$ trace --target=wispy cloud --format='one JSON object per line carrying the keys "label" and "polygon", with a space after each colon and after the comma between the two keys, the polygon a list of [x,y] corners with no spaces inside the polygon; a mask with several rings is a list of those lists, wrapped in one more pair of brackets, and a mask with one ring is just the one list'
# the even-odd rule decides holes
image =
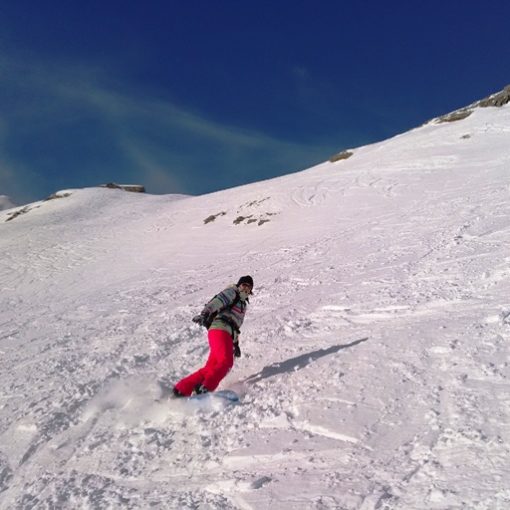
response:
{"label": "wispy cloud", "polygon": [[11,160],[5,147],[8,136],[8,123],[3,116],[0,119],[0,195],[8,195],[17,203],[23,203],[34,199],[30,189],[34,186],[41,185],[41,178],[35,173],[20,162]]}
{"label": "wispy cloud", "polygon": [[112,79],[97,69],[83,67],[12,63],[1,59],[0,90],[16,99],[0,120],[0,130],[5,132],[4,143],[0,143],[0,162],[6,162],[0,174],[0,186],[12,189],[11,193],[19,194],[20,187],[38,197],[38,186],[66,187],[91,185],[113,180],[144,183],[149,191],[160,193],[202,193],[301,169],[328,156],[328,149],[320,145],[305,145],[276,138],[252,129],[229,125],[214,121],[199,113],[170,101],[152,98],[112,84]]}
{"label": "wispy cloud", "polygon": [[[258,131],[213,121],[204,116],[171,102],[139,97],[88,83],[78,88],[74,86],[62,92],[82,102],[86,101],[114,127],[116,135],[128,152],[133,152],[129,147],[137,146],[137,160],[144,151],[160,153],[179,153],[179,147],[175,147],[174,140],[181,144],[185,140],[184,146],[194,147],[197,152],[197,142],[216,147],[223,155],[227,161],[241,157],[246,153],[259,151],[263,154],[270,153],[278,160],[286,160],[290,155],[301,157],[311,151],[317,153],[323,150],[323,146],[309,146],[273,137]],[[172,148],[165,150],[167,141]],[[204,159],[209,155],[203,154]]]}

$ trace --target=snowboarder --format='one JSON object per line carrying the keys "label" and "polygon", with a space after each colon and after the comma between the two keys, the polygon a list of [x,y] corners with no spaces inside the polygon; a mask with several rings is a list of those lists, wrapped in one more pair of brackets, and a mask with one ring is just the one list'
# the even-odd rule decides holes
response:
{"label": "snowboarder", "polygon": [[209,357],[204,367],[181,380],[173,387],[173,394],[178,397],[190,396],[194,393],[199,394],[214,391],[233,366],[234,357],[241,357],[239,342],[240,328],[243,322],[249,300],[253,287],[253,277],[249,276],[242,276],[236,284],[230,286],[218,294],[207,303],[200,315],[196,316],[192,320],[208,329],[208,338],[210,349]]}

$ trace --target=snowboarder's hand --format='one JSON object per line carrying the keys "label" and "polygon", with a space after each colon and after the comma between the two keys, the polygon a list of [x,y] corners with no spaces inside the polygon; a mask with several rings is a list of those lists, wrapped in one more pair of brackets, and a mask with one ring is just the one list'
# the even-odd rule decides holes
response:
{"label": "snowboarder's hand", "polygon": [[240,358],[241,356],[241,351],[238,343],[234,343],[234,355],[236,358]]}
{"label": "snowboarder's hand", "polygon": [[201,314],[194,317],[193,317],[192,321],[202,326],[204,326],[205,323],[207,318],[207,314],[203,313],[201,313]]}

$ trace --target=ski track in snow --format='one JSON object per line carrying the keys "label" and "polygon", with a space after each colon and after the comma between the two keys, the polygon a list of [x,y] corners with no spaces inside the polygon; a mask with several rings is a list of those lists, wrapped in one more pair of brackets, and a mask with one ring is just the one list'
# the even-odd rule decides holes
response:
{"label": "ski track in snow", "polygon": [[[0,213],[0,508],[339,509],[501,509],[510,508],[510,266],[509,107],[479,110],[466,120],[446,125],[428,125],[387,141],[355,150],[349,161],[327,163],[298,174],[201,197],[151,197],[109,190],[73,190],[70,197],[44,203],[6,224],[6,213]],[[242,402],[226,406],[159,399],[158,379],[170,383],[202,364],[208,352],[203,331],[189,320],[224,285],[249,272],[255,276],[255,292],[241,339],[243,355],[222,385],[239,393]],[[240,215],[271,219],[262,225],[232,222]],[[203,219],[221,213],[211,224]]]}

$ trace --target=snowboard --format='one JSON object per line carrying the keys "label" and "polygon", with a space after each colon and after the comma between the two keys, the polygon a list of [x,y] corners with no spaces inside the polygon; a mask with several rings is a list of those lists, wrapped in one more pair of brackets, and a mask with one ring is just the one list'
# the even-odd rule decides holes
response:
{"label": "snowboard", "polygon": [[224,401],[228,403],[239,403],[240,399],[238,395],[234,391],[230,390],[220,390],[211,392],[194,395],[188,397],[184,397],[184,400],[199,401],[204,401],[212,399],[218,399]]}
{"label": "snowboard", "polygon": [[184,402],[189,401],[193,401],[197,403],[216,402],[218,403],[231,404],[239,403],[240,399],[238,395],[232,390],[222,390],[200,394],[192,395],[188,397],[182,397],[176,398],[173,394],[173,386],[164,381],[160,380],[157,381],[159,389],[159,395],[155,398],[156,402],[162,402],[170,399]]}

